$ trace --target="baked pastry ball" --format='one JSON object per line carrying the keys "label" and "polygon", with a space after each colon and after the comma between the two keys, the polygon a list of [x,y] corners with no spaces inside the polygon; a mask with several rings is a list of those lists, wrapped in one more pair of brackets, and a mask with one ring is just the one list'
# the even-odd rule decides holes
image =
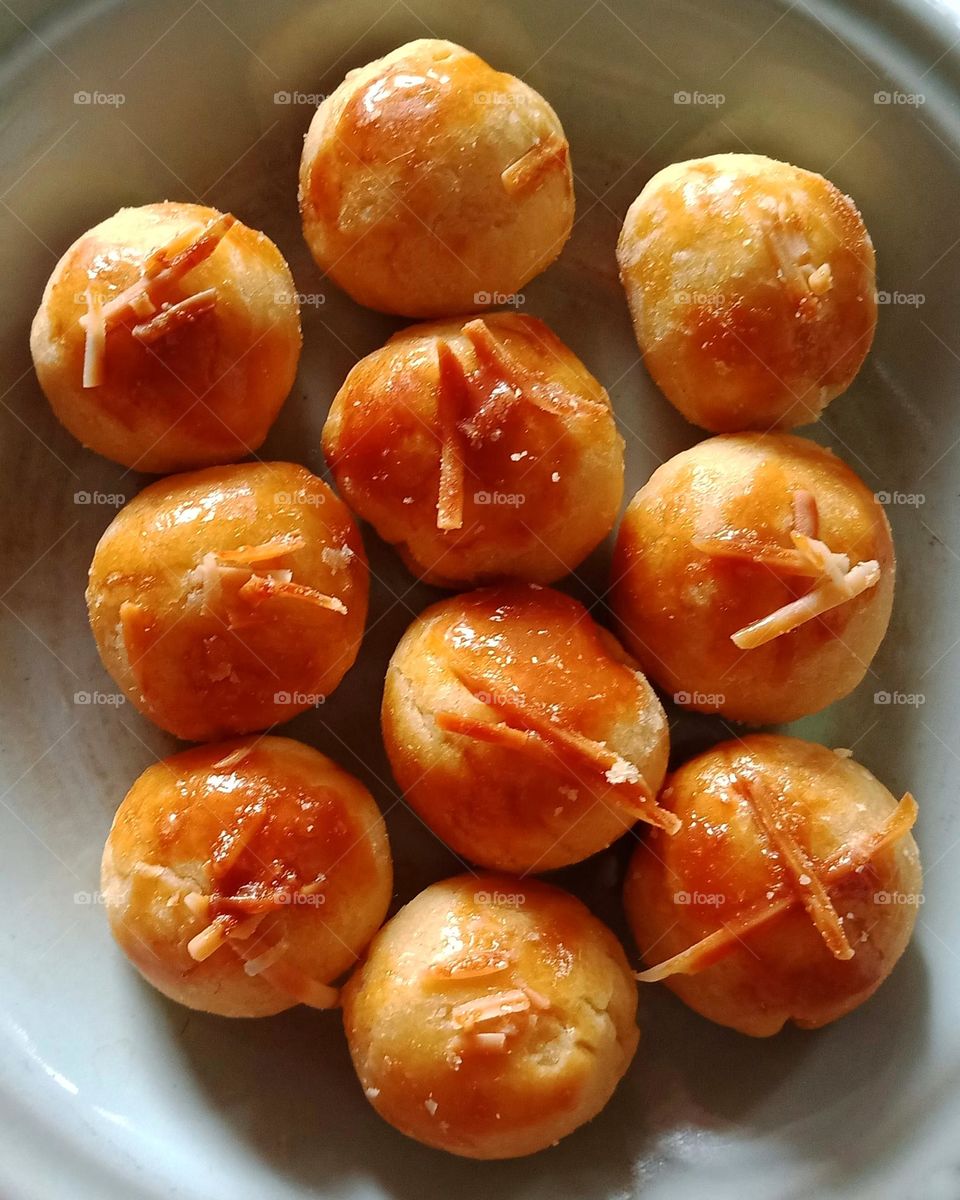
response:
{"label": "baked pastry ball", "polygon": [[682,706],[755,724],[788,722],[819,710],[848,694],[862,680],[887,630],[893,600],[895,561],[890,529],[883,509],[861,479],[836,456],[814,443],[789,435],[748,433],[711,438],[667,461],[636,494],[623,517],[614,557],[612,601],[624,642],[652,678]]}
{"label": "baked pastry ball", "polygon": [[134,705],[163,729],[183,739],[201,741],[267,728],[321,702],[334,690],[358,654],[367,610],[368,568],[360,536],[348,510],[327,485],[300,466],[287,463],[249,463],[172,476],[150,485],[119,512],[100,539],[90,568],[87,601],[91,626],[104,665]]}
{"label": "baked pastry ball", "polygon": [[119,211],[84,234],[64,253],[49,280],[31,330],[31,350],[39,382],[60,422],[86,446],[112,460],[141,471],[163,473],[236,460],[259,448],[293,385],[301,347],[298,300],[291,274],[279,250],[267,236],[216,210],[195,204],[164,202]]}
{"label": "baked pastry ball", "polygon": [[595,623],[581,604],[564,594],[535,586],[515,585],[452,597],[425,610],[403,636],[387,669],[382,712],[384,742],[396,780],[416,812],[456,853],[483,866],[520,872],[542,871],[577,862],[608,846],[640,820],[675,828],[677,821],[654,800],[666,771],[669,749],[667,720],[658,699],[638,667],[612,635]]}
{"label": "baked pastry ball", "polygon": [[784,163],[751,154],[722,154],[670,165],[652,178],[628,210],[616,252],[638,343],[651,376],[672,404],[691,422],[714,432],[796,427],[816,420],[829,402],[848,388],[863,363],[873,339],[877,308],[874,249],[855,203],[821,175]]}
{"label": "baked pastry ball", "polygon": [[304,235],[317,264],[357,302],[382,311],[414,317],[450,315],[476,310],[515,293],[556,259],[572,230],[574,199],[568,144],[557,115],[541,96],[516,77],[496,71],[474,54],[448,41],[420,38],[351,73],[320,105],[307,132],[301,163],[299,192]]}
{"label": "baked pastry ball", "polygon": [[499,875],[464,875],[431,885],[401,910],[374,939],[364,960],[342,991],[344,1024],[354,1065],[368,1099],[380,1115],[403,1133],[430,1146],[472,1159],[499,1159],[523,1156],[551,1145],[600,1113],[632,1060],[638,1041],[636,987],[622,948],[610,930],[568,893],[532,880]]}
{"label": "baked pastry ball", "polygon": [[665,982],[687,1005],[711,1020],[755,1037],[775,1034],[789,1021],[803,1028],[817,1028],[839,1018],[865,1001],[885,980],[908,944],[922,898],[922,875],[917,847],[911,833],[918,806],[908,792],[899,803],[869,772],[841,751],[782,736],[756,735],[716,746],[687,763],[670,777],[660,799],[683,822],[679,833],[667,839],[654,830],[634,854],[625,889],[626,911],[647,970],[639,979]]}
{"label": "baked pastry ball", "polygon": [[354,367],[333,402],[323,435],[324,450],[336,481],[351,507],[396,547],[410,570],[438,586],[468,586],[512,576],[546,584],[568,574],[610,532],[619,511],[623,484],[623,448],[606,391],[572,352],[540,320],[511,313],[417,325],[400,332]]}
{"label": "baked pastry ball", "polygon": [[384,920],[392,892],[392,867],[385,825],[375,802],[360,782],[316,750],[290,739],[264,736],[193,748],[152,765],[135,782],[117,812],[103,854],[101,888],[113,936],[140,973],[166,996],[191,1008],[234,1017],[268,1016],[300,1003],[319,1008],[334,1007],[339,996],[330,983],[350,967]]}

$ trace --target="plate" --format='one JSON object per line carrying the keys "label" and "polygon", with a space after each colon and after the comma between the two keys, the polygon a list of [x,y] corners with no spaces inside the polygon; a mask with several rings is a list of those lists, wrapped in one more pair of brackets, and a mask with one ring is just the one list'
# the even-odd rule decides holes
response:
{"label": "plate", "polygon": [[[54,4],[11,0],[0,7],[0,258],[4,291],[0,322],[3,730],[0,785],[0,1193],[8,1200],[211,1200],[381,1200],[623,1198],[953,1200],[960,1195],[960,1073],[957,766],[960,431],[960,237],[955,214],[960,185],[960,14],[946,3],[641,0],[487,0],[304,0]],[[418,35],[456,39],[540,89],[558,110],[572,145],[578,205],[576,230],[560,261],[523,292],[523,310],[543,316],[609,387],[627,444],[629,494],[666,458],[700,438],[657,393],[639,363],[612,255],[623,212],[649,176],[669,161],[746,148],[823,172],[858,201],[878,249],[881,306],[876,345],[855,384],[808,433],[843,455],[885,499],[901,561],[894,625],[866,680],[850,698],[792,730],[831,745],[847,746],[895,792],[918,795],[928,883],[914,944],[873,1001],[830,1028],[757,1042],[706,1023],[659,987],[641,990],[642,1049],[604,1115],[554,1148],[529,1160],[477,1166],[405,1141],[370,1111],[352,1074],[337,1015],[298,1010],[261,1022],[229,1022],[174,1007],[144,985],[113,946],[97,895],[99,853],[114,810],[134,777],[174,743],[117,700],[85,626],[84,572],[102,529],[146,480],[83,451],[54,421],[32,377],[27,326],[54,260],[79,233],[120,206],[165,198],[205,200],[268,232],[290,261],[304,304],[305,348],[298,382],[262,454],[325,471],[318,438],[330,399],[355,359],[379,345],[401,323],[357,308],[317,273],[300,237],[296,205],[297,155],[314,105],[348,70]],[[407,623],[432,597],[366,529],[376,585],[362,660],[328,704],[285,727],[362,776],[385,810],[397,859],[397,904],[459,865],[395,796],[375,721],[386,660]],[[617,891],[630,840],[558,877],[622,932]],[[725,735],[721,721],[670,713],[677,759]],[[564,584],[602,616],[609,544]]]}

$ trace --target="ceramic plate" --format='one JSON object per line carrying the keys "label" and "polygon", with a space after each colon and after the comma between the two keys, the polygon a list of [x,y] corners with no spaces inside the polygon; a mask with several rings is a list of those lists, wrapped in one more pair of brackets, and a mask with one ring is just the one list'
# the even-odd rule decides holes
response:
{"label": "ceramic plate", "polygon": [[[957,772],[960,647],[960,304],[960,87],[958,10],[946,2],[695,0],[192,0],[62,4],[8,0],[0,5],[0,306],[3,734],[0,768],[0,1194],[7,1200],[221,1200],[437,1200],[614,1198],[955,1200],[960,1194],[960,1071]],[[808,433],[841,454],[885,500],[901,561],[893,626],[868,677],[852,696],[792,731],[849,748],[898,795],[908,788],[918,796],[928,884],[913,945],[877,997],[851,1016],[815,1034],[793,1031],[760,1043],[706,1023],[660,988],[641,989],[642,1048],[607,1111],[557,1147],[525,1161],[471,1165],[408,1142],[373,1114],[354,1079],[337,1015],[298,1010],[261,1022],[230,1022],[179,1009],[146,987],[114,947],[96,894],[101,847],[115,809],[135,775],[174,744],[116,698],[87,631],[83,595],[86,568],[101,530],[146,480],[83,451],[54,421],[31,375],[27,330],[49,270],[75,236],[119,207],[164,198],[207,201],[268,232],[290,261],[304,301],[305,348],[298,382],[262,454],[325,470],[318,439],[329,401],[350,367],[401,323],[359,309],[318,274],[300,237],[296,203],[297,156],[314,104],[349,70],[414,37],[450,37],[530,82],[555,105],[569,136],[577,182],[577,226],[559,262],[524,291],[523,310],[544,317],[610,389],[628,448],[628,495],[666,458],[700,438],[656,392],[639,361],[615,271],[614,246],[624,210],[650,175],[671,161],[719,151],[754,150],[825,173],[858,201],[877,247],[882,305],[875,347],[855,384]],[[386,660],[407,623],[432,598],[366,530],[376,586],[361,661],[327,705],[285,727],[362,776],[386,812],[397,861],[397,905],[459,865],[395,797],[375,719]],[[558,877],[622,932],[617,893],[630,840]],[[671,713],[676,758],[727,735],[720,721]],[[602,614],[609,545],[564,584]]]}

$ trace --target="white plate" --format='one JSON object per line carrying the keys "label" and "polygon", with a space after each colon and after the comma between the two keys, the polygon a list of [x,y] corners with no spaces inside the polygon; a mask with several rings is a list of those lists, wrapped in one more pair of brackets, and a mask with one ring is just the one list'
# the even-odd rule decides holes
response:
{"label": "white plate", "polygon": [[[486,0],[225,0],[67,5],[11,0],[0,7],[0,278],[3,708],[0,823],[0,1194],[7,1200],[384,1198],[418,1200],[643,1196],[751,1200],[814,1196],[952,1200],[960,1196],[957,821],[958,603],[958,300],[960,160],[956,10],[945,4],[647,0]],[[745,147],[825,172],[859,202],[877,247],[884,304],[875,348],[855,385],[810,433],[843,454],[876,490],[923,500],[889,504],[901,565],[894,624],[870,676],[851,698],[795,728],[808,736],[849,747],[898,794],[909,787],[919,797],[928,886],[915,941],[889,982],[867,1006],[827,1030],[756,1042],[707,1024],[659,988],[642,989],[640,1055],[606,1113],[556,1148],[527,1161],[476,1166],[405,1141],[373,1115],[352,1075],[337,1016],[301,1010],[253,1024],[194,1015],[154,995],[114,949],[95,894],[100,851],[113,811],[136,774],[173,744],[126,707],[76,703],[76,693],[113,694],[85,625],[84,571],[112,507],[74,502],[76,493],[133,495],[144,481],[82,450],[55,424],[32,378],[27,347],[28,324],[54,260],[81,231],[124,204],[202,197],[270,233],[290,260],[301,291],[326,298],[305,308],[305,351],[299,381],[265,450],[323,471],[318,437],[329,399],[356,357],[376,347],[398,323],[360,310],[319,277],[299,236],[295,188],[300,139],[313,111],[300,94],[329,92],[347,70],[413,37],[433,34],[462,41],[500,67],[523,75],[553,102],[567,128],[578,182],[578,225],[561,261],[526,290],[525,309],[546,318],[611,389],[627,441],[631,492],[659,461],[699,439],[655,391],[638,362],[612,255],[622,213],[650,174],[672,160]],[[375,722],[385,661],[408,620],[431,598],[366,531],[377,581],[362,661],[326,707],[287,726],[363,776],[387,812],[398,865],[398,902],[458,865],[394,798]],[[616,925],[624,845],[560,876]],[[720,722],[682,717],[674,731],[679,756],[724,734]],[[603,592],[607,547],[568,586],[588,600]],[[924,702],[877,704],[879,691]],[[715,97],[680,104],[675,92]]]}

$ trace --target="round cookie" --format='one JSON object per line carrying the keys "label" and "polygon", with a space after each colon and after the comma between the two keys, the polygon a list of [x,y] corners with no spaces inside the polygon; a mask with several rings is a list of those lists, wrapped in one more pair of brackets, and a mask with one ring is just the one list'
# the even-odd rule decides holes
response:
{"label": "round cookie", "polygon": [[549,589],[517,585],[452,597],[425,610],[402,638],[387,669],[382,714],[384,740],[395,776],[408,801],[428,825],[461,856],[487,867],[520,872],[548,870],[582,860],[607,846],[641,820],[675,828],[675,819],[654,800],[666,771],[669,749],[667,720],[656,695],[629,655],[574,599]]}
{"label": "round cookie", "polygon": [[328,486],[301,466],[287,463],[249,463],[172,476],[150,485],[118,512],[98,544],[90,569],[87,598],[91,626],[104,665],[134,705],[161,727],[186,740],[209,740],[270,727],[324,701],[356,659],[366,618],[369,573],[360,536],[348,510]]}
{"label": "round cookie", "polygon": [[119,463],[143,472],[163,473],[234,461],[259,448],[293,385],[301,347],[298,298],[288,266],[273,241],[227,214],[195,204],[165,202],[123,209],[82,235],[61,258],[48,282],[31,330],[31,350],[39,382],[60,422],[87,447]]}
{"label": "round cookie", "polygon": [[651,376],[671,403],[692,422],[714,432],[787,428],[815,421],[829,402],[849,387],[871,347],[877,315],[874,249],[855,203],[821,175],[758,155],[722,154],[670,165],[653,176],[627,212],[616,254],[639,345]]}
{"label": "round cookie", "polygon": [[683,822],[679,833],[666,839],[655,830],[635,851],[625,889],[625,909],[648,971],[639,978],[649,981],[663,980],[686,1004],[711,1020],[754,1036],[769,1036],[791,1022],[803,1028],[818,1028],[844,1015],[868,999],[890,973],[909,942],[923,894],[918,848],[910,832],[918,810],[909,793],[900,802],[847,753],[783,736],[757,735],[717,746],[686,763],[670,777],[660,799]]}
{"label": "round cookie", "polygon": [[636,988],[621,947],[612,933],[572,896],[539,882],[494,875],[465,875],[432,885],[414,899],[381,931],[343,992],[344,1023],[354,1065],[366,1095],[379,1114],[405,1134],[435,1148],[475,1159],[504,1159],[529,1154],[555,1143],[602,1110],[630,1063],[637,1045]]}
{"label": "round cookie", "polygon": [[324,1009],[337,1004],[337,992],[329,985],[351,966],[386,916],[392,889],[392,866],[384,822],[371,796],[358,781],[314,749],[286,738],[260,737],[194,748],[152,765],[135,782],[117,812],[102,858],[102,892],[114,938],[143,976],[166,996],[192,1008],[233,1017],[270,1015],[300,1003]]}
{"label": "round cookie", "polygon": [[453,315],[504,302],[557,258],[572,229],[574,198],[568,144],[557,116],[543,98],[519,78],[496,71],[471,52],[444,40],[418,39],[353,72],[320,104],[307,133],[300,168],[300,202],[304,235],[317,264],[361,305],[411,317]]}
{"label": "round cookie", "polygon": [[353,368],[334,401],[324,429],[324,450],[339,488],[353,509],[395,546],[412,572],[437,586],[463,587],[511,577],[547,584],[567,574],[610,532],[619,511],[623,482],[623,446],[606,392],[580,361],[539,319],[497,312],[486,317],[430,323],[403,330]]}
{"label": "round cookie", "polygon": [[863,678],[887,630],[894,594],[895,560],[889,524],[875,496],[844,462],[815,443],[790,435],[746,434],[713,437],[675,456],[657,470],[631,501],[622,521],[614,557],[612,603],[624,642],[650,677],[684,707],[721,714],[751,724],[785,723],[819,710],[848,694]]}

